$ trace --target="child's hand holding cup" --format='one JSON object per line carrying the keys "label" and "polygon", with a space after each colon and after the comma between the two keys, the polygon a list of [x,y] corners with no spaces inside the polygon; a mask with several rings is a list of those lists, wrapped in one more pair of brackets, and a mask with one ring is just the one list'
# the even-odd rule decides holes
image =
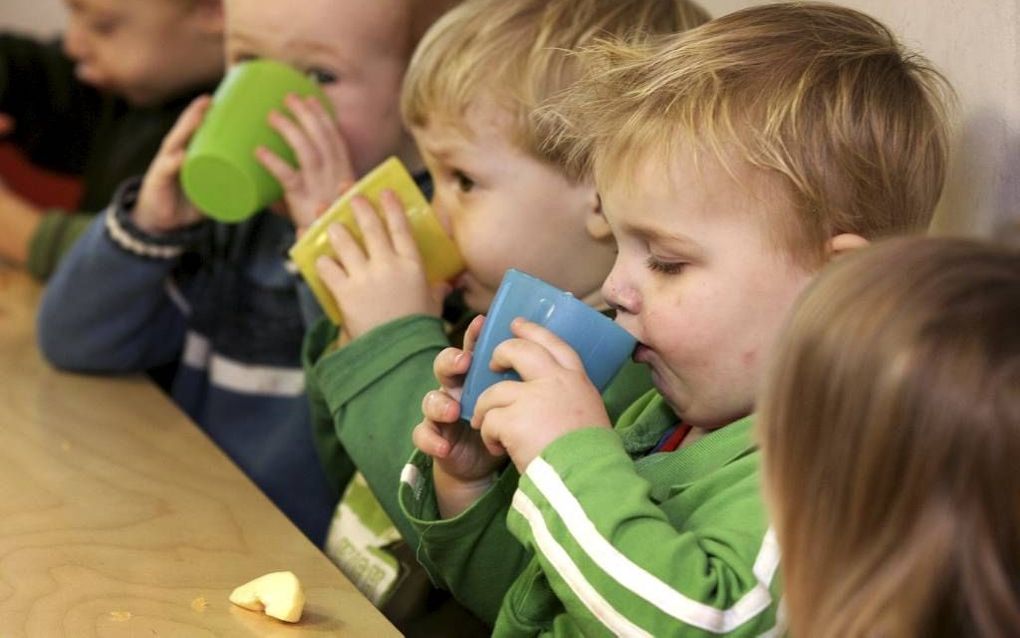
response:
{"label": "child's hand holding cup", "polygon": [[283,196],[283,186],[256,160],[255,149],[263,147],[293,166],[297,164],[295,153],[281,135],[268,123],[269,114],[274,111],[286,112],[285,98],[290,95],[316,98],[331,113],[332,106],[316,82],[296,69],[275,60],[259,59],[237,64],[231,68],[217,89],[201,126],[191,139],[180,175],[181,184],[187,197],[197,208],[210,217],[223,222],[236,223],[244,220]]}
{"label": "child's hand holding cup", "polygon": [[460,418],[466,420],[472,419],[478,398],[487,388],[502,380],[520,380],[519,375],[514,370],[494,371],[490,368],[494,349],[501,343],[512,338],[511,324],[515,318],[521,317],[548,329],[569,345],[577,353],[592,384],[601,392],[630,357],[636,344],[635,338],[611,319],[568,293],[521,271],[510,269],[506,273],[495,296],[473,351],[471,365],[466,376],[460,400]]}
{"label": "child's hand holding cup", "polygon": [[[367,174],[332,204],[328,210],[311,225],[290,250],[290,256],[325,312],[335,324],[341,325],[342,315],[336,300],[318,274],[315,264],[320,256],[335,257],[335,252],[328,235],[328,228],[335,223],[343,224],[357,242],[364,244],[361,230],[356,222],[352,203],[355,197],[363,197],[378,209],[383,191],[392,191],[401,203],[423,263],[427,280],[432,283],[448,281],[464,269],[464,264],[454,241],[446,232],[438,218],[406,169],[397,158],[392,156]],[[388,290],[378,290],[379,295],[388,295]]]}

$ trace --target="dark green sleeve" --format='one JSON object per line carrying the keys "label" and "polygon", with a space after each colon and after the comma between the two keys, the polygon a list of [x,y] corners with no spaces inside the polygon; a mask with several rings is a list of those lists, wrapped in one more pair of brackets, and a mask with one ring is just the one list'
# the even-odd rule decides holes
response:
{"label": "dark green sleeve", "polygon": [[411,431],[421,419],[421,398],[437,385],[431,368],[435,356],[450,344],[441,319],[422,315],[412,315],[381,326],[337,350],[329,349],[336,336],[336,328],[323,318],[306,336],[304,358],[308,394],[312,403],[313,427],[320,458],[334,487],[340,490],[349,478],[351,461],[363,475],[389,517],[408,541],[413,543],[413,528],[405,522],[399,508],[396,491],[402,468],[413,450]]}
{"label": "dark green sleeve", "polygon": [[112,103],[111,99],[75,79],[73,63],[63,53],[59,42],[45,43],[12,34],[0,34],[0,111],[15,119],[15,129],[8,139],[22,149],[34,163],[52,170],[74,174],[82,174],[94,140],[94,134]]}
{"label": "dark green sleeve", "polygon": [[303,344],[302,361],[306,382],[306,395],[309,401],[314,442],[321,464],[326,472],[331,491],[336,494],[340,493],[353,473],[353,464],[341,445],[335,433],[332,417],[322,387],[317,378],[317,365],[331,349],[338,335],[338,329],[326,318],[322,318],[307,331]]}
{"label": "dark green sleeve", "polygon": [[52,210],[46,212],[30,243],[27,267],[32,276],[41,281],[46,281],[52,275],[61,259],[70,249],[96,216],[89,213],[69,213],[64,211]]}

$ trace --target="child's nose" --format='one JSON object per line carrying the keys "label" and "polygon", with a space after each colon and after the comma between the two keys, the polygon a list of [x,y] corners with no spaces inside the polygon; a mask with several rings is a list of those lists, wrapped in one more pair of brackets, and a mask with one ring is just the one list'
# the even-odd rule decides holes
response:
{"label": "child's nose", "polygon": [[448,236],[453,236],[453,223],[447,207],[438,195],[434,195],[431,203],[431,207],[440,223]]}
{"label": "child's nose", "polygon": [[70,19],[64,33],[62,46],[66,55],[73,60],[80,61],[87,57],[88,49],[87,39],[80,24],[76,20]]}
{"label": "child's nose", "polygon": [[639,298],[633,287],[626,284],[618,271],[618,267],[614,267],[604,282],[602,288],[602,294],[607,303],[619,313],[637,314],[639,308]]}

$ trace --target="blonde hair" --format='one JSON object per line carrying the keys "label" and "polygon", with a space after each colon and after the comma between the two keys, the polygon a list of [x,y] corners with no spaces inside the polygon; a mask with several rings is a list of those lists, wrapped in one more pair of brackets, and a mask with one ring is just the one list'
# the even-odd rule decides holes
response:
{"label": "blonde hair", "polygon": [[463,119],[469,107],[482,95],[491,98],[511,116],[510,141],[539,160],[548,157],[541,144],[548,135],[543,123],[532,116],[537,105],[575,80],[580,72],[578,62],[571,52],[599,38],[613,36],[637,43],[655,34],[680,32],[709,20],[707,12],[688,0],[469,0],[441,18],[425,36],[414,55],[404,81],[402,112],[406,125],[420,127],[436,121],[464,128]]}
{"label": "blonde hair", "polygon": [[784,178],[796,212],[795,218],[770,220],[780,244],[802,263],[818,264],[824,260],[824,243],[836,233],[854,233],[870,239],[927,228],[943,186],[946,161],[946,99],[951,93],[942,76],[919,56],[905,51],[886,27],[859,11],[822,3],[797,2],[759,6],[722,16],[697,29],[643,46],[617,42],[603,42],[584,52],[587,70],[581,82],[547,106],[546,118],[557,122],[556,148],[573,174],[593,172],[600,189],[613,178],[627,183],[644,159],[669,161],[678,150],[710,150],[725,164],[734,157]]}
{"label": "blonde hair", "polygon": [[1020,427],[1020,251],[966,240],[909,238],[887,241],[838,261],[812,285],[798,303],[779,342],[762,397],[758,419],[765,489],[784,556],[784,585],[792,635],[817,637],[1014,636],[1020,616]]}

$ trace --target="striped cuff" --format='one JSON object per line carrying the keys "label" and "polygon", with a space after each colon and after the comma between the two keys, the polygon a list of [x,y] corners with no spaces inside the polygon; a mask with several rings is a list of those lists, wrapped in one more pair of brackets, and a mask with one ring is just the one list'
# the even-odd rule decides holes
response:
{"label": "striped cuff", "polygon": [[114,200],[104,214],[104,225],[110,239],[121,249],[138,256],[151,259],[168,260],[179,258],[187,248],[195,244],[204,235],[207,223],[201,222],[173,232],[158,236],[151,235],[134,224],[131,215],[137,201],[141,180],[136,178],[124,183],[115,196]]}

